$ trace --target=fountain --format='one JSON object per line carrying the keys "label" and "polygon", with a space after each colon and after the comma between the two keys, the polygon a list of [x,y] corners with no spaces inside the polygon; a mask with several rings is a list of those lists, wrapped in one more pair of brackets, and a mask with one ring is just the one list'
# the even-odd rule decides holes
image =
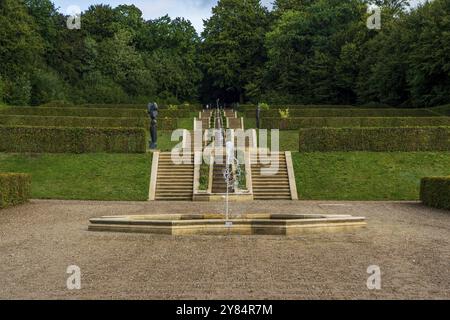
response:
{"label": "fountain", "polygon": [[[319,232],[347,231],[366,226],[366,220],[362,217],[355,217],[348,215],[296,214],[261,213],[236,215],[230,215],[229,204],[231,187],[237,190],[241,172],[239,160],[235,157],[234,143],[229,141],[225,144],[226,158],[226,164],[223,174],[227,190],[223,197],[225,201],[225,210],[223,214],[161,214],[141,215],[107,216],[90,220],[89,230],[93,231],[162,234],[181,236],[204,235],[269,235],[288,236]],[[225,140],[222,124],[221,113],[216,109],[215,116],[217,133],[216,140],[222,148]],[[236,170],[233,174],[233,166]]]}

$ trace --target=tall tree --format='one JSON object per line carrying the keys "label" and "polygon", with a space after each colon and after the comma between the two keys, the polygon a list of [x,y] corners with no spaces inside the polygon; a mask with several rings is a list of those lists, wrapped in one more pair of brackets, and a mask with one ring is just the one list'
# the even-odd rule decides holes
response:
{"label": "tall tree", "polygon": [[292,103],[353,103],[356,95],[353,91],[352,81],[357,73],[353,66],[348,64],[348,60],[355,62],[360,55],[358,50],[359,44],[365,37],[366,28],[363,24],[363,18],[366,13],[366,6],[360,0],[319,0],[311,4],[301,5],[296,10],[288,10],[282,13],[275,23],[272,30],[266,35],[266,45],[269,60],[266,66],[266,74],[267,98]]}
{"label": "tall tree", "polygon": [[264,36],[268,29],[269,17],[267,9],[262,6],[259,0],[219,0],[217,6],[213,8],[213,16],[204,23],[205,28],[202,34],[203,42],[201,50],[202,54],[202,65],[205,76],[205,82],[210,92],[216,92],[217,97],[222,97],[228,100],[237,100],[244,101],[246,94],[246,88],[251,87],[253,82],[259,79],[265,61]]}
{"label": "tall tree", "polygon": [[4,100],[9,103],[14,104],[26,104],[30,103],[31,95],[31,86],[30,75],[34,67],[38,65],[41,60],[41,56],[43,52],[42,39],[38,31],[38,27],[22,1],[12,0],[2,0],[0,3],[0,73],[4,79]]}

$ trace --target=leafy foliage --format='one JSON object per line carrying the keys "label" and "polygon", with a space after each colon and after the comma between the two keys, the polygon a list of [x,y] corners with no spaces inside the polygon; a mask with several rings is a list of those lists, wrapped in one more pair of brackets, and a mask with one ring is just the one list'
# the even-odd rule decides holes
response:
{"label": "leafy foliage", "polygon": [[31,197],[31,176],[27,174],[4,173],[0,173],[0,209],[24,203]]}
{"label": "leafy foliage", "polygon": [[422,179],[421,184],[421,188],[420,197],[424,204],[430,206],[445,209],[450,209],[450,177],[432,177]]}
{"label": "leafy foliage", "polygon": [[[450,0],[434,0],[410,9],[406,0],[276,0],[272,12],[264,7],[259,0],[219,0],[210,18],[204,22],[204,32],[199,36],[190,21],[180,18],[173,19],[168,16],[146,21],[140,9],[133,5],[120,5],[114,8],[105,4],[92,5],[82,14],[82,30],[69,30],[66,26],[67,17],[60,13],[51,0],[1,0],[0,5],[0,101],[13,105],[40,105],[55,100],[67,101],[75,104],[138,103],[158,102],[162,104],[178,104],[186,102],[199,102],[210,103],[218,98],[225,102],[256,103],[263,101],[275,105],[287,106],[293,104],[324,104],[417,107],[426,107],[450,103]],[[369,30],[366,26],[369,4],[381,5],[382,21],[381,30]]]}

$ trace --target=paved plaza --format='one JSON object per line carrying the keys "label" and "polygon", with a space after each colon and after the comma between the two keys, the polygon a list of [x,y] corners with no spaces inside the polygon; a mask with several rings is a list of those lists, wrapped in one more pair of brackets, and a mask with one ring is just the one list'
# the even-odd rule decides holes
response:
{"label": "paved plaza", "polygon": [[[35,200],[25,205],[4,210],[0,213],[0,298],[65,299],[78,298],[99,299],[351,299],[450,298],[450,216],[448,211],[431,209],[415,202],[309,202],[283,201],[234,203],[230,206],[234,213],[299,213],[348,214],[367,217],[368,228],[349,232],[314,234],[292,237],[270,236],[211,236],[179,237],[139,234],[99,233],[87,231],[89,218],[111,215],[165,213],[222,213],[224,203],[165,202],[103,202],[47,201]],[[66,272],[68,265],[78,265],[81,270],[81,290],[68,290],[65,282],[69,276]],[[373,265],[381,267],[382,290],[367,290],[368,267]]]}

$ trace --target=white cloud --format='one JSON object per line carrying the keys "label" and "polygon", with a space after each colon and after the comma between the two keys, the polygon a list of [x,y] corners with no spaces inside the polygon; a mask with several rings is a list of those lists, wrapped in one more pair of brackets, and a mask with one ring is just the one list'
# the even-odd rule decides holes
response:
{"label": "white cloud", "polygon": [[[120,4],[134,4],[142,10],[145,19],[154,19],[168,14],[171,18],[179,17],[183,17],[191,21],[199,33],[203,30],[203,19],[208,19],[211,15],[211,8],[216,5],[217,0],[54,0],[55,5],[61,8],[61,12],[65,12],[68,7],[72,5],[78,5],[82,10],[86,10],[91,4],[104,3],[110,4],[112,6],[116,6]],[[271,8],[274,0],[261,0],[264,6]],[[411,0],[410,2],[414,7],[418,3],[422,3],[426,0]]]}

